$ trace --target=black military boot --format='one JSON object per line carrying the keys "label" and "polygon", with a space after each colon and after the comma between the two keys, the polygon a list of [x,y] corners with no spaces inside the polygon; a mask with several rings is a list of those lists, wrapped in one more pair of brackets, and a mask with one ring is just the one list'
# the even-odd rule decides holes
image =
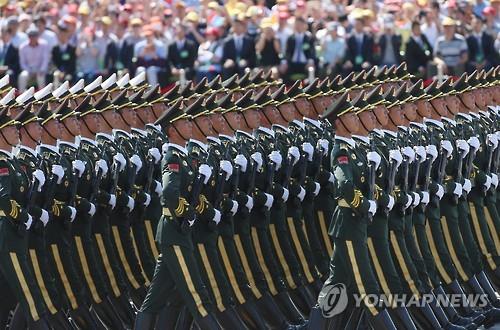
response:
{"label": "black military boot", "polygon": [[132,301],[137,311],[138,310],[139,310],[146,296],[147,292],[145,288],[144,287],[140,287],[137,289],[130,290],[129,294]]}
{"label": "black military boot", "polygon": [[[490,301],[488,299],[486,302],[486,306],[483,307],[484,317],[485,315],[486,319],[483,324],[485,327],[489,327],[495,324],[500,322],[500,310],[492,306]],[[474,275],[467,283],[471,286],[473,291],[478,294],[485,294],[483,289]]]}
{"label": "black military boot", "polygon": [[285,315],[288,321],[293,325],[301,325],[305,323],[305,319],[304,318],[297,308],[293,303],[288,293],[286,292],[280,292],[274,297],[278,305]]}
{"label": "black military boot", "polygon": [[58,311],[56,314],[50,315],[48,317],[50,325],[55,329],[68,330],[73,329],[73,328],[69,321],[67,317],[62,311]]}
{"label": "black military boot", "polygon": [[196,319],[195,322],[199,327],[202,330],[216,330],[223,329],[214,315],[210,314],[208,314],[208,315],[202,318]]}
{"label": "black military boot", "polygon": [[483,270],[480,273],[475,276],[486,294],[487,294],[489,299],[491,303],[494,307],[499,308],[500,306],[500,300],[498,294],[494,288],[493,287],[490,280]]}
{"label": "black military boot", "polygon": [[461,316],[449,300],[447,295],[443,288],[441,286],[434,288],[434,294],[436,298],[447,303],[443,307],[443,308],[452,323],[466,327],[465,326],[473,323],[479,327],[486,318],[480,313],[476,314],[466,309],[466,313],[471,316]]}
{"label": "black military boot", "polygon": [[108,300],[104,300],[98,304],[92,304],[92,307],[101,321],[105,324],[107,328],[115,329],[124,327],[126,326],[123,322],[118,316],[109,304]]}
{"label": "black military boot", "polygon": [[242,315],[243,319],[248,326],[252,329],[263,330],[268,328],[265,321],[263,317],[259,312],[255,304],[255,301],[251,300],[247,300],[244,304],[236,306],[236,308],[239,314]]}
{"label": "black military boot", "polygon": [[156,317],[154,314],[142,312],[139,312],[136,317],[134,326],[134,330],[150,330],[154,329]]}
{"label": "black military boot", "polygon": [[[404,328],[404,329],[411,330],[417,330],[417,329],[408,311],[405,307],[397,307],[393,309],[393,310],[399,320]],[[398,326],[398,330],[402,328]],[[396,322],[394,319],[392,321]]]}
{"label": "black military boot", "polygon": [[396,326],[394,324],[387,310],[382,310],[376,316],[372,317],[370,317],[369,321],[375,329],[377,329],[396,330]]}
{"label": "black military boot", "polygon": [[236,311],[233,307],[230,307],[223,311],[225,312],[217,312],[217,318],[222,326],[226,329],[240,329],[244,330],[248,328],[244,322]]}
{"label": "black military boot", "polygon": [[176,330],[189,330],[193,324],[193,319],[192,315],[187,308],[187,307],[183,306],[178,316],[178,318],[175,327]]}
{"label": "black military boot", "polygon": [[292,300],[302,314],[306,315],[310,314],[311,308],[316,303],[316,299],[308,289],[308,288],[304,286],[300,286],[295,289],[290,291],[289,293]]}
{"label": "black military boot", "polygon": [[321,308],[320,310],[319,306],[315,306],[311,309],[311,313],[309,315],[308,328],[311,329],[316,329],[320,330],[329,328],[329,321],[330,319],[325,318],[322,313]]}
{"label": "black military boot", "polygon": [[439,321],[442,326],[442,328],[449,330],[457,330],[462,329],[460,330],[469,329],[477,329],[477,325],[473,324],[472,323],[472,328],[465,327],[454,324],[449,320],[446,314],[442,308],[437,302],[436,299],[432,299],[429,303],[436,317]]}
{"label": "black military boot", "polygon": [[272,328],[283,329],[287,328],[290,325],[287,319],[279,308],[277,304],[268,292],[265,293],[263,293],[262,297],[255,302],[255,304],[258,310],[264,317],[266,321]]}
{"label": "black military boot", "polygon": [[452,293],[459,294],[461,294],[463,298],[464,304],[463,306],[460,306],[463,310],[465,312],[464,316],[472,318],[473,322],[479,325],[483,323],[485,319],[485,316],[481,311],[473,309],[464,292],[462,286],[457,282],[459,281],[455,280],[453,282],[449,284],[448,288],[450,289]]}

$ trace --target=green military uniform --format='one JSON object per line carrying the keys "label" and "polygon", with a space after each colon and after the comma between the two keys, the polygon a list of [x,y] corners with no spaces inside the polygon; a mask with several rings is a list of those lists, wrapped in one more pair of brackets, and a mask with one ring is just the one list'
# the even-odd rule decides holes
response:
{"label": "green military uniform", "polygon": [[[163,186],[162,202],[163,208],[163,216],[159,223],[156,238],[160,246],[161,253],[158,259],[154,275],[139,314],[136,320],[136,329],[149,329],[154,323],[154,317],[165,305],[169,295],[175,292],[180,296],[194,318],[197,322],[209,327],[218,328],[217,322],[213,316],[214,310],[206,288],[202,281],[194,255],[192,237],[192,220],[205,214],[194,210],[196,201],[191,200],[193,191],[196,187],[195,174],[192,168],[185,147],[169,144],[165,152],[162,162]],[[161,117],[157,122],[164,126],[183,116],[178,107],[174,106]]]}
{"label": "green military uniform", "polygon": [[[45,319],[47,310],[39,288],[36,283],[35,277],[30,267],[27,250],[27,242],[26,225],[29,217],[27,208],[27,193],[30,187],[30,179],[21,168],[19,163],[7,152],[1,150],[0,159],[0,263],[0,281],[3,285],[11,290],[19,302],[30,327],[43,329],[47,327]],[[2,112],[1,117],[1,127],[15,123]]]}

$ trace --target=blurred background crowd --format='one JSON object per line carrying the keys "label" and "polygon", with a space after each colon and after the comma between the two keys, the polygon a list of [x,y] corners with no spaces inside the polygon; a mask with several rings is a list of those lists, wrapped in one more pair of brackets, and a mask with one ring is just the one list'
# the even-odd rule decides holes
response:
{"label": "blurred background crowd", "polygon": [[164,87],[178,80],[199,80],[204,77],[213,78],[219,73],[225,78],[255,67],[271,69],[275,77],[287,80],[306,79],[312,76],[342,75],[379,65],[392,65],[406,61],[410,72],[418,77],[427,78],[437,75],[455,75],[500,64],[500,0],[248,0],[209,1],[205,0],[43,0],[0,0],[1,19],[0,73],[9,72],[12,81],[21,92],[30,86],[42,87],[51,81],[56,86],[65,80],[75,82],[82,78],[89,82],[101,74],[104,78],[116,72],[120,76],[128,71],[133,76],[139,71],[145,71],[149,83]]}

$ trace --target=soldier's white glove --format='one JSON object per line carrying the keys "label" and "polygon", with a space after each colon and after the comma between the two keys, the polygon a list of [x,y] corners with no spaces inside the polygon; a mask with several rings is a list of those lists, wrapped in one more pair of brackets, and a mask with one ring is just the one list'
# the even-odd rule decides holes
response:
{"label": "soldier's white glove", "polygon": [[314,147],[308,142],[306,142],[302,144],[302,149],[307,155],[309,161],[312,161],[313,159],[314,151]]}
{"label": "soldier's white glove", "polygon": [[463,191],[465,191],[467,194],[470,193],[472,186],[471,181],[468,179],[464,179],[464,182],[462,187]]}
{"label": "soldier's white glove", "polygon": [[146,193],[145,194],[146,198],[143,205],[146,207],[148,207],[151,201],[151,197],[150,194]]}
{"label": "soldier's white glove", "polygon": [[75,220],[77,211],[76,210],[74,207],[70,206],[68,206],[71,212],[70,217],[70,222],[73,222]]}
{"label": "soldier's white glove", "polygon": [[62,166],[60,165],[52,165],[52,174],[54,174],[57,178],[57,184],[59,184],[61,183],[64,176],[64,170]]}
{"label": "soldier's white glove", "polygon": [[375,165],[375,170],[378,169],[379,166],[381,161],[381,157],[377,152],[371,151],[367,153],[367,160]]}
{"label": "soldier's white glove", "polygon": [[33,219],[31,215],[30,214],[26,215],[28,216],[28,218],[24,224],[26,228],[26,230],[29,230],[33,222]]}
{"label": "soldier's white glove", "polygon": [[207,184],[212,174],[212,169],[206,164],[201,164],[198,169],[198,172],[204,177],[203,182],[205,184]]}
{"label": "soldier's white glove", "polygon": [[148,150],[148,154],[153,158],[155,164],[158,164],[161,159],[161,154],[158,148],[151,148]]}
{"label": "soldier's white glove", "polygon": [[96,208],[94,204],[92,203],[90,203],[90,208],[88,212],[88,215],[92,217],[95,213],[96,212]]}
{"label": "soldier's white glove", "polygon": [[75,160],[73,161],[72,162],[72,167],[75,172],[77,172],[77,175],[79,179],[83,174],[85,170],[85,165],[83,161],[79,160]]}
{"label": "soldier's white glove", "polygon": [[323,155],[327,155],[327,154],[329,150],[329,141],[325,139],[319,139],[317,144],[320,149],[322,150],[323,154]]}
{"label": "soldier's white glove", "polygon": [[498,180],[498,175],[496,174],[491,174],[491,182],[492,186],[496,189],[498,186],[499,181]]}
{"label": "soldier's white glove", "polygon": [[251,155],[252,161],[253,159],[256,163],[258,172],[262,168],[263,162],[262,154],[259,152],[255,152],[255,153]]}
{"label": "soldier's white glove", "polygon": [[127,208],[129,209],[129,213],[132,212],[135,206],[135,202],[134,199],[129,196],[128,197]]}
{"label": "soldier's white glove", "polygon": [[158,182],[160,181],[155,180],[154,182],[155,186],[154,190],[156,194],[160,197],[162,193],[163,190],[162,183]]}
{"label": "soldier's white glove", "polygon": [[435,145],[429,145],[426,147],[426,151],[429,156],[431,156],[431,162],[434,162],[437,158],[438,157],[438,153],[437,149]]}
{"label": "soldier's white glove", "polygon": [[492,181],[491,182],[491,177],[488,175],[486,175],[486,182],[484,184],[485,189],[486,187],[486,191],[488,191],[490,189]]}
{"label": "soldier's white glove", "polygon": [[300,157],[300,153],[299,149],[295,146],[293,146],[288,149],[288,155],[292,157],[293,159],[293,165],[294,165],[299,161]]}
{"label": "soldier's white glove", "polygon": [[478,138],[475,136],[471,137],[467,141],[469,145],[471,147],[476,151],[478,150],[480,146],[480,142]]}
{"label": "soldier's white glove", "polygon": [[426,159],[426,151],[424,147],[422,146],[416,146],[415,145],[414,150],[419,162],[421,163],[425,161]]}
{"label": "soldier's white glove", "polygon": [[369,204],[369,208],[368,211],[372,216],[375,215],[375,214],[377,210],[377,204],[376,202],[372,200],[368,200]]}
{"label": "soldier's white glove", "polygon": [[282,157],[279,151],[272,151],[270,155],[269,154],[269,159],[276,165],[275,169],[278,170],[280,169],[282,162]]}
{"label": "soldier's white glove", "polygon": [[269,210],[270,210],[272,206],[274,201],[274,197],[272,195],[265,193],[266,198],[265,207]]}
{"label": "soldier's white glove", "polygon": [[429,193],[427,191],[423,191],[421,192],[422,196],[420,202],[423,205],[427,205],[429,203],[430,199]]}
{"label": "soldier's white glove", "polygon": [[420,201],[420,195],[418,193],[414,192],[412,193],[413,195],[413,202],[412,206],[415,207],[419,205]]}
{"label": "soldier's white glove", "polygon": [[413,161],[415,157],[415,153],[412,147],[407,146],[402,149],[402,154],[407,157],[410,163],[413,162]]}
{"label": "soldier's white glove", "polygon": [[46,226],[49,221],[49,214],[46,210],[42,209],[41,212],[40,218],[39,218],[42,223],[43,223],[44,227]]}
{"label": "soldier's white glove", "polygon": [[249,210],[247,211],[251,211],[252,210],[254,205],[253,198],[251,196],[247,196],[247,201],[245,205],[245,207]]}
{"label": "soldier's white glove", "polygon": [[393,208],[395,204],[395,200],[393,196],[389,195],[389,200],[387,206],[388,211],[391,211]]}
{"label": "soldier's white glove", "polygon": [[444,187],[442,185],[438,184],[438,189],[436,193],[436,195],[439,199],[440,201],[444,195]]}
{"label": "soldier's white glove", "polygon": [[234,162],[235,164],[240,166],[240,169],[242,173],[245,173],[247,168],[248,162],[248,161],[244,155],[240,154],[239,154],[235,157]]}
{"label": "soldier's white glove", "polygon": [[237,201],[233,200],[232,201],[232,206],[230,212],[233,217],[236,213],[237,213],[239,205]]}
{"label": "soldier's white glove", "polygon": [[114,194],[110,194],[110,199],[109,197],[108,205],[112,208],[110,209],[114,209],[116,205],[116,195]]}
{"label": "soldier's white glove", "polygon": [[232,163],[226,160],[222,160],[221,162],[220,160],[220,168],[226,173],[225,178],[226,182],[231,176],[233,172],[233,168]]}
{"label": "soldier's white glove", "polygon": [[450,141],[448,140],[442,140],[441,142],[441,146],[446,152],[447,153],[446,156],[448,158],[450,157],[453,151],[453,147]]}
{"label": "soldier's white glove", "polygon": [[493,146],[493,149],[496,149],[498,145],[498,138],[496,134],[488,134],[487,137],[488,142]]}
{"label": "soldier's white glove", "polygon": [[405,210],[409,208],[407,207],[411,207],[409,206],[412,205],[413,201],[413,199],[412,195],[408,194],[406,194],[407,198],[407,202],[404,207]]}
{"label": "soldier's white glove", "polygon": [[389,151],[389,156],[390,160],[394,160],[396,163],[396,168],[399,168],[400,164],[401,165],[403,158],[402,160],[402,155],[400,151],[396,149]]}
{"label": "soldier's white glove", "polygon": [[315,188],[313,192],[313,194],[315,197],[319,194],[321,187],[319,183],[315,182],[314,181],[315,187]]}
{"label": "soldier's white glove", "polygon": [[468,153],[470,148],[468,143],[464,140],[460,139],[456,141],[456,145],[457,147],[461,152],[461,157],[464,158]]}
{"label": "soldier's white glove", "polygon": [[288,201],[289,195],[289,190],[287,188],[283,188],[283,192],[282,197],[283,202],[286,203]]}
{"label": "soldier's white glove", "polygon": [[118,165],[118,171],[121,172],[123,171],[126,165],[126,161],[123,155],[124,154],[118,153],[113,157],[114,163],[115,161]]}
{"label": "soldier's white glove", "polygon": [[45,183],[45,176],[42,170],[38,169],[36,169],[33,173],[33,178],[38,182],[37,185],[37,191],[40,192],[41,192],[42,188]]}
{"label": "soldier's white glove", "polygon": [[96,163],[96,170],[100,170],[102,174],[102,176],[105,176],[107,174],[108,170],[108,166],[106,161],[102,159],[99,159]]}
{"label": "soldier's white glove", "polygon": [[459,183],[455,183],[455,187],[453,191],[453,194],[457,196],[457,197],[461,197],[462,195],[462,185]]}
{"label": "soldier's white glove", "polygon": [[215,214],[213,218],[213,221],[217,224],[219,224],[221,220],[221,212],[219,210],[215,209],[214,208]]}
{"label": "soldier's white glove", "polygon": [[329,172],[329,175],[328,182],[333,183],[335,182],[335,177],[333,173],[331,172]]}
{"label": "soldier's white glove", "polygon": [[135,170],[137,174],[138,173],[142,167],[142,161],[138,155],[134,154],[130,159],[130,162],[135,166]]}
{"label": "soldier's white glove", "polygon": [[304,188],[301,185],[300,190],[300,191],[298,195],[297,196],[301,202],[304,200],[306,192]]}

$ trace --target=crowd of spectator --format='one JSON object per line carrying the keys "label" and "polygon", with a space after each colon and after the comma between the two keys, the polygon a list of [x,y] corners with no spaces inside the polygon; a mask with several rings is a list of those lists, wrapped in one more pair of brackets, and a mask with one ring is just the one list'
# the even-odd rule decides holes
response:
{"label": "crowd of spectator", "polygon": [[236,0],[217,1],[195,0],[54,0],[34,1],[0,0],[1,25],[0,56],[0,71],[10,73],[12,82],[22,91],[33,84],[41,88],[50,81],[57,85],[66,79],[75,82],[82,78],[88,82],[100,75],[146,72],[148,83],[165,86],[176,80],[211,78],[221,73],[224,78],[257,66],[271,69],[274,76],[287,80],[306,79],[312,74],[320,76],[343,74],[370,68],[374,65],[394,65],[406,60],[410,73],[423,78],[438,74],[455,75],[500,64],[500,0],[276,0]]}

